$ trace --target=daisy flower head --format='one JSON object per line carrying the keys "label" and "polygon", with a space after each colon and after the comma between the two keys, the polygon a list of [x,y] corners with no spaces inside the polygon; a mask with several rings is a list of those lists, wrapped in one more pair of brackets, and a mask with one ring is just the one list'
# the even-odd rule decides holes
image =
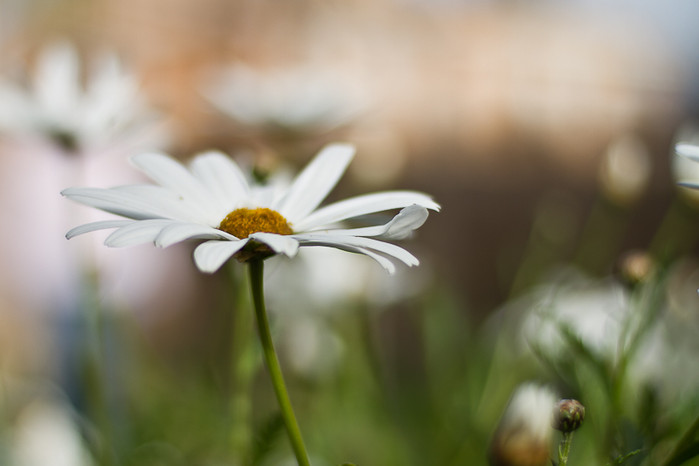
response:
{"label": "daisy flower head", "polygon": [[310,64],[275,70],[267,70],[254,68],[238,62],[211,76],[203,85],[202,93],[219,110],[241,123],[258,128],[280,128],[296,131],[327,131],[349,123],[368,107],[369,101],[366,91],[361,89],[344,74],[332,73],[321,67]]}
{"label": "daisy flower head", "polygon": [[[361,195],[318,207],[337,183],[354,155],[355,149],[349,144],[331,144],[322,149],[307,167],[296,176],[288,186],[269,189],[250,182],[236,163],[224,154],[214,151],[197,155],[187,167],[163,153],[146,153],[131,158],[133,164],[159,185],[122,186],[108,189],[92,188],[70,188],[63,191],[63,195],[74,201],[118,215],[125,219],[94,222],[74,228],[67,233],[68,238],[100,229],[116,229],[104,240],[107,246],[120,247],[152,242],[157,246],[164,247],[189,239],[206,239],[194,251],[195,263],[201,272],[214,273],[232,256],[243,262],[279,254],[294,257],[300,246],[325,246],[365,255],[375,260],[391,274],[395,271],[394,259],[411,266],[420,262],[405,249],[385,241],[406,238],[424,223],[428,215],[427,209],[438,211],[441,207],[425,194],[413,191],[391,191]],[[342,228],[338,223],[354,218],[395,209],[402,209],[385,224],[353,228]]]}
{"label": "daisy flower head", "polygon": [[[161,146],[167,141],[167,134],[155,112],[148,107],[136,77],[122,65],[121,61],[113,54],[103,54],[94,58],[90,67],[85,67],[77,50],[70,43],[62,41],[50,44],[40,51],[32,74],[25,80],[0,78],[0,99],[4,103],[0,108],[0,131],[12,136],[46,141],[70,154],[102,152],[117,148],[131,148],[150,149]],[[87,68],[83,80],[83,68]]]}

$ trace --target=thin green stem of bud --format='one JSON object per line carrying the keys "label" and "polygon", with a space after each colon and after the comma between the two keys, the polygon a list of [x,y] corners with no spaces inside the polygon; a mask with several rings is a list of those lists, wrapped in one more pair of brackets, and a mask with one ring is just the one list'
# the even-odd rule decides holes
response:
{"label": "thin green stem of bud", "polygon": [[573,432],[564,432],[558,451],[558,455],[559,459],[558,466],[567,466],[568,457],[570,452],[571,444],[572,444]]}
{"label": "thin green stem of bud", "polygon": [[310,464],[299,428],[284,381],[280,365],[276,354],[271,336],[263,295],[263,261],[258,259],[250,262],[249,270],[251,287],[259,334],[265,359],[289,438],[299,466],[310,466]]}

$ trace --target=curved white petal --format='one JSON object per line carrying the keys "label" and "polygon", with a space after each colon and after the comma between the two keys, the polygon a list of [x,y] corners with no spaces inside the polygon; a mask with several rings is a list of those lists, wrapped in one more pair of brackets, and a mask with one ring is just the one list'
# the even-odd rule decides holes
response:
{"label": "curved white petal", "polygon": [[318,206],[335,186],[347,167],[356,152],[353,146],[346,144],[332,144],[325,147],[295,179],[289,189],[288,193],[279,204],[271,207],[293,223],[304,218]]}
{"label": "curved white petal", "polygon": [[161,219],[149,219],[135,222],[120,228],[111,233],[106,239],[104,245],[111,247],[124,247],[153,242],[163,228],[173,223],[173,220]]}
{"label": "curved white petal", "polygon": [[356,248],[356,252],[363,254],[373,259],[377,262],[391,275],[395,274],[396,270],[395,264],[388,259],[382,256],[367,249],[363,248]]}
{"label": "curved white petal", "polygon": [[294,222],[295,231],[306,231],[357,216],[410,206],[414,204],[432,210],[439,211],[440,206],[432,200],[430,196],[419,192],[411,191],[390,191],[354,197],[328,205],[317,210],[298,222]]}
{"label": "curved white petal", "polygon": [[75,227],[68,231],[65,235],[67,239],[90,232],[99,230],[123,227],[130,224],[134,222],[133,220],[106,220],[104,221],[100,221],[89,223]]}
{"label": "curved white petal", "polygon": [[249,238],[263,243],[270,247],[274,252],[283,254],[289,257],[293,257],[298,253],[299,243],[293,236],[285,235],[281,235],[270,233],[258,232],[250,235]]}
{"label": "curved white petal", "polygon": [[226,211],[224,215],[235,208],[249,197],[250,188],[244,174],[235,162],[223,153],[215,151],[211,151],[195,156],[190,165],[193,174],[209,189],[219,202],[220,207]]}
{"label": "curved white petal", "polygon": [[121,192],[113,189],[91,188],[68,188],[61,192],[62,195],[76,202],[129,218],[138,220],[165,217],[169,216],[167,212],[160,209],[156,206],[151,204],[149,200],[132,194],[127,192]]}
{"label": "curved white petal", "polygon": [[393,244],[380,241],[371,238],[361,237],[319,234],[299,234],[293,236],[298,240],[302,246],[309,245],[323,245],[337,247],[344,246],[368,249],[388,255],[400,260],[409,266],[419,265],[419,260],[406,250]]}
{"label": "curved white petal", "polygon": [[160,185],[169,189],[191,202],[195,203],[198,207],[205,211],[211,211],[212,198],[198,179],[193,176],[184,166],[174,159],[164,154],[158,153],[145,153],[131,157],[131,162],[153,180]]}
{"label": "curved white petal", "polygon": [[206,273],[211,273],[215,272],[230,258],[247,244],[248,240],[244,239],[237,241],[225,241],[213,240],[202,243],[194,250],[194,260],[199,270]]}
{"label": "curved white petal", "polygon": [[699,162],[699,146],[697,145],[686,143],[679,143],[675,146],[675,150],[677,154]]}
{"label": "curved white petal", "polygon": [[225,239],[235,241],[239,240],[231,235],[222,231],[205,225],[189,223],[174,223],[163,228],[154,240],[154,244],[159,247],[167,247],[176,243],[189,239]]}
{"label": "curved white petal", "polygon": [[344,251],[362,254],[374,259],[378,263],[391,275],[395,274],[396,269],[394,264],[389,259],[367,249],[350,245],[343,243],[321,242],[306,242],[301,245],[304,246],[311,246],[330,247]]}
{"label": "curved white petal", "polygon": [[391,239],[395,240],[404,239],[410,236],[414,230],[422,226],[428,217],[428,211],[423,206],[413,205],[403,209],[387,223],[382,225],[351,229],[332,229],[324,231],[314,231],[313,233],[322,233],[330,235],[343,235],[373,237],[379,237],[382,239]]}

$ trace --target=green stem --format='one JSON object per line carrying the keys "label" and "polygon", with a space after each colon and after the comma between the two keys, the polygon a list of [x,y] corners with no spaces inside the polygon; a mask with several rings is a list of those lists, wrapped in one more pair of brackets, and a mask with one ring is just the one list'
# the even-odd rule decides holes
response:
{"label": "green stem", "polygon": [[93,420],[98,428],[101,437],[96,449],[97,456],[102,466],[110,466],[117,463],[115,445],[115,441],[106,387],[106,370],[107,362],[104,352],[103,311],[97,295],[98,283],[96,274],[89,274],[86,280],[87,284],[86,295],[83,304],[86,313],[87,329],[87,343],[83,372],[87,403]]}
{"label": "green stem", "polygon": [[250,281],[259,334],[266,362],[273,386],[280,408],[291,444],[298,462],[299,466],[311,466],[308,458],[299,427],[293,411],[289,396],[284,381],[280,365],[276,354],[271,336],[263,295],[263,261],[258,259],[250,261]]}
{"label": "green stem", "polygon": [[559,459],[558,466],[566,466],[572,442],[573,432],[565,432],[561,441],[558,451],[558,455]]}
{"label": "green stem", "polygon": [[231,346],[230,378],[231,390],[229,405],[232,420],[230,436],[232,451],[242,465],[251,465],[251,447],[252,443],[251,426],[251,417],[252,407],[251,398],[252,382],[257,363],[252,346],[252,336],[250,332],[252,328],[252,321],[249,312],[251,305],[246,291],[248,284],[244,276],[236,276],[235,269],[230,268],[230,277],[233,287],[230,299],[235,300],[235,307],[230,324],[232,329]]}

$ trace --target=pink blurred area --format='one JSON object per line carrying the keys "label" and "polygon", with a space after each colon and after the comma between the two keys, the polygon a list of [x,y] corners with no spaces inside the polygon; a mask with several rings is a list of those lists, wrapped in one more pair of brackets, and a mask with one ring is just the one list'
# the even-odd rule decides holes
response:
{"label": "pink blurred area", "polygon": [[[526,241],[540,198],[566,190],[575,200],[572,205],[589,204],[598,190],[598,171],[608,149],[623,138],[633,138],[649,156],[652,175],[639,198],[648,203],[635,241],[651,235],[644,229],[674,192],[668,166],[675,132],[696,111],[698,55],[691,50],[699,35],[687,22],[699,8],[677,1],[654,6],[649,2],[627,2],[614,8],[601,1],[570,2],[357,0],[348,2],[227,0],[0,1],[8,13],[2,20],[8,26],[0,37],[0,71],[35,62],[40,47],[56,39],[69,39],[88,57],[105,49],[117,52],[138,75],[150,103],[173,120],[171,152],[184,159],[203,149],[250,150],[258,160],[281,159],[302,165],[326,142],[343,139],[358,145],[358,156],[335,194],[355,194],[364,189],[416,188],[433,194],[445,210],[429,220],[415,242],[418,255],[428,256],[435,269],[483,312],[506,297],[502,276],[509,277],[510,254]],[[17,318],[17,309],[47,307],[70,298],[85,262],[97,263],[105,281],[101,292],[128,308],[149,309],[186,308],[202,289],[185,247],[164,251],[148,248],[112,251],[99,246],[97,236],[64,241],[65,230],[86,220],[84,209],[69,205],[57,193],[73,184],[104,186],[134,181],[124,153],[110,159],[96,157],[84,162],[68,159],[42,144],[4,140],[0,162],[0,202],[7,219],[2,226],[2,286],[5,311]],[[330,129],[309,125],[249,125],[223,113],[205,98],[207,77],[237,62],[265,75],[303,67],[311,77],[332,71],[338,94],[361,91],[361,112]]]}

